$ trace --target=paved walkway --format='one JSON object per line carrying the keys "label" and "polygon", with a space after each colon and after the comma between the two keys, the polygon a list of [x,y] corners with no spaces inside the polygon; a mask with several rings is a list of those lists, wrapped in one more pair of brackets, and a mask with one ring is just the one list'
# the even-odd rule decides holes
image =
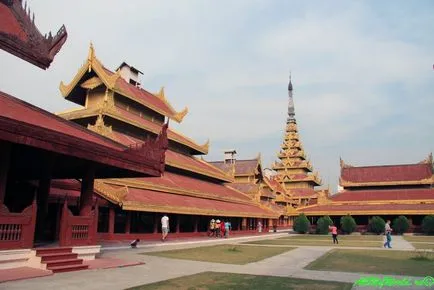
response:
{"label": "paved walkway", "polygon": [[[334,247],[314,247],[310,246],[300,247],[277,256],[271,257],[258,262],[242,265],[233,265],[172,259],[154,256],[138,255],[140,253],[161,250],[201,246],[206,244],[243,242],[266,238],[277,238],[288,234],[274,234],[264,237],[246,237],[235,239],[206,240],[202,243],[167,243],[144,247],[142,249],[114,251],[106,251],[103,256],[108,257],[119,258],[146,263],[142,265],[132,267],[100,270],[91,270],[57,274],[52,276],[12,282],[0,283],[0,289],[30,289],[35,290],[68,289],[123,289],[134,286],[156,282],[178,277],[200,273],[206,271],[225,272],[303,278],[354,283],[362,276],[383,278],[383,275],[366,275],[353,273],[306,270],[302,269],[307,265],[332,249]],[[394,250],[411,250],[412,246],[400,237],[394,237]],[[374,289],[360,286],[352,289]],[[414,289],[433,289],[418,286]],[[405,276],[389,276],[401,279]],[[406,277],[415,280],[418,277]],[[398,289],[412,289],[400,287]],[[367,251],[374,248],[366,248]]]}

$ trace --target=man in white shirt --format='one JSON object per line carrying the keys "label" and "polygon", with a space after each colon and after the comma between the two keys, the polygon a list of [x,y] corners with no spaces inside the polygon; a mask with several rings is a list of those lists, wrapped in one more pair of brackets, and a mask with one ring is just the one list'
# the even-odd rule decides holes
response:
{"label": "man in white shirt", "polygon": [[162,240],[163,242],[166,238],[169,231],[169,219],[167,215],[165,214],[161,219],[162,235]]}
{"label": "man in white shirt", "polygon": [[389,220],[388,220],[385,225],[385,230],[386,240],[384,244],[384,247],[391,248],[391,240],[392,240],[391,236],[392,228],[390,226],[391,221]]}

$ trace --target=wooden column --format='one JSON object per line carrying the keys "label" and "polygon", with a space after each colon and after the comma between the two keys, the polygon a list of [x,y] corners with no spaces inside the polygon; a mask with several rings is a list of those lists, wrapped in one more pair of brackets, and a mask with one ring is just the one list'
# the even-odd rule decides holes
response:
{"label": "wooden column", "polygon": [[241,230],[246,230],[247,228],[247,218],[242,218],[241,226]]}
{"label": "wooden column", "polygon": [[194,233],[197,233],[198,232],[199,220],[199,216],[194,216]]}
{"label": "wooden column", "polygon": [[109,230],[108,228],[109,237],[112,238],[114,233],[115,217],[115,211],[113,207],[109,207]]}
{"label": "wooden column", "polygon": [[10,165],[11,145],[9,142],[0,142],[0,204],[3,204],[6,192],[6,189],[8,177],[8,173]]}
{"label": "wooden column", "polygon": [[82,180],[81,192],[80,197],[80,216],[84,216],[89,214],[92,208],[92,199],[93,195],[94,183],[95,169],[93,164],[89,164],[87,168],[85,174],[85,175]]}
{"label": "wooden column", "polygon": [[130,233],[131,223],[131,213],[132,212],[128,211],[126,213],[126,222],[125,233],[128,234]]}
{"label": "wooden column", "polygon": [[154,216],[154,227],[153,231],[154,235],[156,233],[158,233],[159,217],[157,213]]}
{"label": "wooden column", "polygon": [[180,233],[180,216],[178,215],[176,215],[176,233]]}

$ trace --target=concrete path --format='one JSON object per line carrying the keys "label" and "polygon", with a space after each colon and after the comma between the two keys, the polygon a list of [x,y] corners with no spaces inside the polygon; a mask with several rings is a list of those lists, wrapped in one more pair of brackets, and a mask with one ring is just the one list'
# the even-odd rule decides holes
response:
{"label": "concrete path", "polygon": [[[12,282],[0,283],[0,289],[30,289],[35,290],[66,289],[92,290],[101,289],[123,289],[139,285],[152,283],[178,277],[200,273],[206,271],[222,272],[290,277],[345,282],[353,283],[362,277],[375,277],[383,279],[384,275],[375,275],[369,274],[307,270],[302,269],[307,265],[332,249],[333,247],[308,246],[300,247],[277,256],[271,257],[258,262],[242,265],[233,265],[214,263],[172,259],[160,257],[143,255],[141,253],[182,248],[186,248],[223,243],[236,243],[266,238],[277,238],[288,234],[275,234],[264,236],[246,237],[235,239],[228,239],[206,240],[201,243],[167,243],[144,247],[140,249],[133,249],[117,251],[105,251],[104,256],[142,262],[147,264],[132,267],[98,270],[91,270],[56,274],[52,276]],[[400,237],[395,237],[393,246],[395,250],[412,250],[412,246]],[[399,287],[399,289],[434,289],[427,287],[416,286],[412,288],[405,288]],[[360,286],[356,286],[352,289],[375,289]],[[400,279],[405,276],[387,276]],[[366,250],[381,249],[380,248],[365,248]],[[404,277],[414,280],[418,277]]]}

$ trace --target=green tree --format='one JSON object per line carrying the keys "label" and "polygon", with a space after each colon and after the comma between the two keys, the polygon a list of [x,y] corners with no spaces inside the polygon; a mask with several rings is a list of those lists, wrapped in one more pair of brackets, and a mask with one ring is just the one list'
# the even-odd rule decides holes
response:
{"label": "green tree", "polygon": [[351,215],[347,214],[349,215],[343,216],[340,218],[341,229],[344,233],[349,234],[355,231],[357,226],[357,225],[354,219]]}
{"label": "green tree", "polygon": [[371,232],[379,234],[384,232],[385,226],[385,222],[382,218],[378,216],[375,216],[370,220],[368,228],[370,232]]}
{"label": "green tree", "polygon": [[299,233],[306,233],[309,231],[310,227],[310,223],[306,216],[302,212],[294,221],[294,231],[298,232]]}
{"label": "green tree", "polygon": [[426,215],[422,221],[422,229],[425,233],[429,235],[433,235],[434,233],[434,215],[428,215],[427,217]]}
{"label": "green tree", "polygon": [[410,225],[409,220],[404,216],[400,216],[396,218],[395,218],[393,222],[393,226],[392,227],[393,231],[399,234],[403,234],[404,233],[409,229]]}
{"label": "green tree", "polygon": [[333,222],[329,216],[326,216],[319,218],[317,222],[316,233],[321,234],[327,234],[329,231],[329,225],[330,227],[333,223]]}

